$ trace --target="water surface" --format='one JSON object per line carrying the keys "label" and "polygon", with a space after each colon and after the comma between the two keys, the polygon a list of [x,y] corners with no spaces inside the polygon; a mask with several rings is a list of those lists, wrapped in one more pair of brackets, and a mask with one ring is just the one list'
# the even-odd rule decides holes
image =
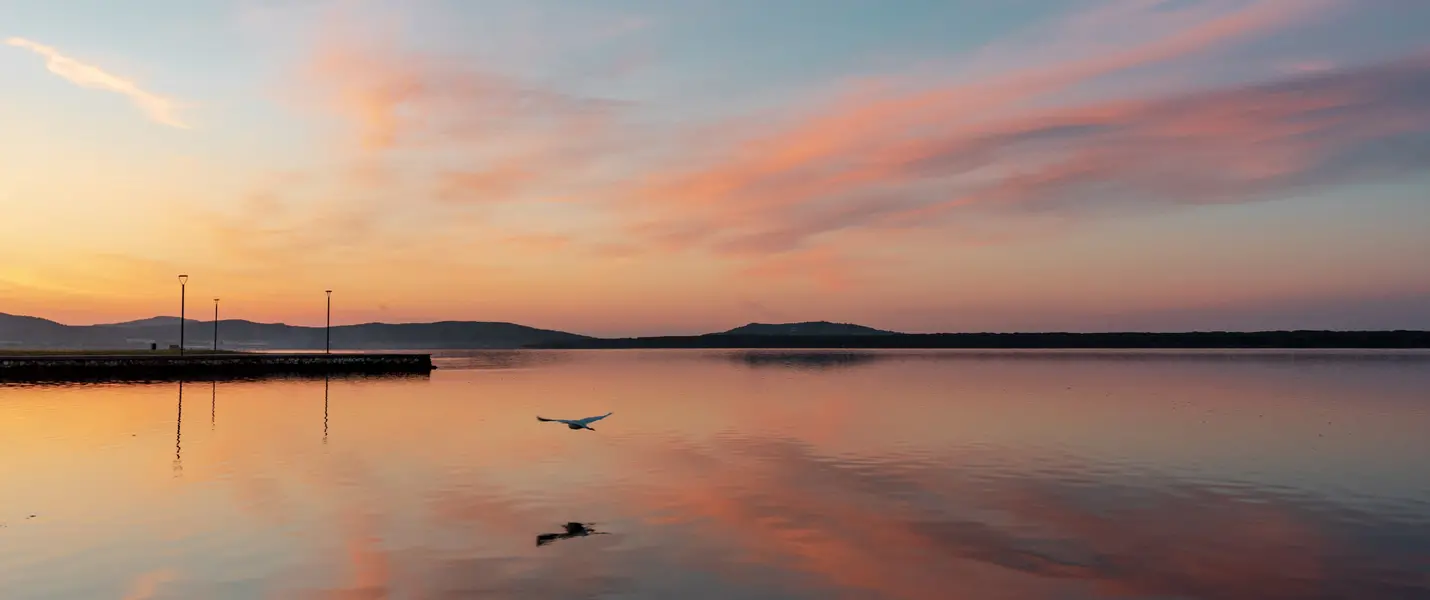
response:
{"label": "water surface", "polygon": [[[1430,598],[1430,354],[1397,352],[527,351],[441,353],[431,377],[0,386],[0,597],[7,599],[630,598],[1151,599]],[[615,411],[591,433],[535,421],[535,416],[580,417]],[[567,521],[592,524],[592,535],[560,536]]]}

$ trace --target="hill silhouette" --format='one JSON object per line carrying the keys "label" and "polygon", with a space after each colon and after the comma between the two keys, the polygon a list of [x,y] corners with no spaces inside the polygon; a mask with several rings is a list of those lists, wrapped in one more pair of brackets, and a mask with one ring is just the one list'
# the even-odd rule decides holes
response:
{"label": "hill silhouette", "polygon": [[1389,349],[1430,348],[1430,331],[1276,331],[1242,332],[1211,331],[1207,332],[1011,333],[944,333],[922,334],[890,333],[883,335],[774,335],[716,333],[702,335],[623,338],[590,338],[544,342],[529,346],[536,348],[581,349],[695,348],[763,349],[899,349],[965,348],[970,349],[1226,349],[1247,348],[1286,349],[1305,348]]}
{"label": "hill silhouette", "polygon": [[[331,342],[334,349],[451,349],[518,348],[535,344],[587,339],[581,335],[502,322],[444,321],[429,323],[371,323],[331,327]],[[143,349],[156,342],[162,349],[179,342],[178,317],[162,316],[120,323],[93,325],[67,325],[41,318],[0,313],[0,348]],[[325,347],[325,327],[311,327],[230,319],[218,321],[220,347],[230,349],[317,349]],[[185,346],[197,348],[211,347],[213,340],[213,321],[185,319]]]}
{"label": "hill silhouette", "polygon": [[[913,334],[881,330],[859,325],[820,321],[776,324],[752,323],[721,332],[700,335],[621,338],[600,338],[503,322],[443,321],[428,323],[373,323],[337,326],[331,328],[332,348],[357,350],[444,349],[520,349],[719,348],[858,349],[897,348],[1042,349],[1075,348],[1135,349],[1140,348],[1430,348],[1430,331],[1270,331],[1248,332],[1206,331],[1201,332],[1013,333],[947,333]],[[165,316],[101,325],[68,325],[41,318],[0,313],[0,349],[147,349],[152,342],[163,348],[178,342],[178,317]],[[325,328],[231,319],[218,322],[221,349],[323,349]],[[194,349],[211,347],[214,321],[186,320],[185,344]]]}
{"label": "hill silhouette", "polygon": [[893,335],[898,332],[881,330],[855,324],[835,323],[824,321],[776,324],[752,323],[723,332],[717,335],[765,335],[788,336],[836,336],[859,335]]}
{"label": "hill silhouette", "polygon": [[[177,327],[180,320],[180,317],[164,316],[158,316],[149,318],[110,324],[106,324],[113,327],[135,328],[137,327],[158,326],[172,326]],[[191,319],[185,319],[186,325],[197,320]],[[211,325],[213,321],[207,321]]]}

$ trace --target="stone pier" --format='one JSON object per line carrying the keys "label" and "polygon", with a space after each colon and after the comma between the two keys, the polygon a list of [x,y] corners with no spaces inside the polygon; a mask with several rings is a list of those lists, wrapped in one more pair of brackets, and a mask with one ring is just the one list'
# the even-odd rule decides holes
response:
{"label": "stone pier", "polygon": [[135,354],[16,355],[0,355],[0,381],[116,379],[151,378],[160,379],[226,377],[243,377],[290,374],[398,374],[427,373],[435,369],[430,354],[407,354],[239,353],[172,355]]}

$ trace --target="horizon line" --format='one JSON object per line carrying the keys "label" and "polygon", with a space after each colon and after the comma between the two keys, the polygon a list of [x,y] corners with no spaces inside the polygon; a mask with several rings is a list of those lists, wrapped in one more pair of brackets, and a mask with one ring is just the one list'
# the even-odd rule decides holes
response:
{"label": "horizon line", "polygon": [[[511,325],[539,330],[563,333],[598,339],[618,340],[623,339],[696,337],[721,334],[737,328],[752,325],[786,325],[818,323],[861,327],[886,332],[886,335],[909,335],[916,336],[939,335],[1177,335],[1227,333],[1241,334],[1310,332],[1308,333],[1430,333],[1430,329],[1395,328],[1391,329],[1321,329],[1309,328],[1242,330],[1212,329],[1178,330],[1116,330],[1094,331],[1042,330],[905,332],[848,322],[820,321],[795,321],[779,323],[751,322],[725,330],[691,334],[634,335],[624,336],[598,336],[557,329],[533,326],[509,321],[448,320],[395,322],[375,321],[330,326],[334,328],[373,325],[432,325],[450,323]],[[0,312],[0,316],[38,319],[67,327],[112,327],[152,320],[165,319],[180,320],[178,316],[160,315],[132,320],[84,325],[69,324],[43,317]],[[760,337],[878,337],[878,334],[735,334]],[[311,329],[325,329],[324,325],[296,325],[283,322],[267,322],[236,318],[218,320],[219,324],[226,321]],[[185,322],[213,324],[214,320],[183,318]]]}

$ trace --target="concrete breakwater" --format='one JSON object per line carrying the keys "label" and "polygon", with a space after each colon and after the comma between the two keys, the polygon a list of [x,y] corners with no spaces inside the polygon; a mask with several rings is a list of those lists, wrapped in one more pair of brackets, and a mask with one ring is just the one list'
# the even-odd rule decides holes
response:
{"label": "concrete breakwater", "polygon": [[435,369],[430,354],[227,353],[159,356],[138,354],[96,354],[28,356],[0,356],[0,380],[75,380],[96,379],[242,377],[287,374],[348,374],[427,373]]}

